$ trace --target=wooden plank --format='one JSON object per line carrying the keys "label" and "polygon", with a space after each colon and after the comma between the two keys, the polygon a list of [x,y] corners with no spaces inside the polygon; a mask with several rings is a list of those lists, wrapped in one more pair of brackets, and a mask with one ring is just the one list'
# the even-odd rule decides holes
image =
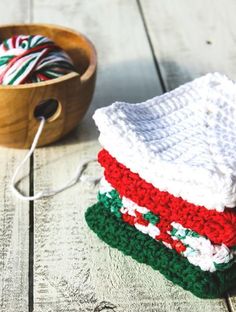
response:
{"label": "wooden plank", "polygon": [[[29,262],[28,258],[29,252],[29,203],[19,201],[14,197],[9,188],[9,183],[16,166],[22,159],[26,152],[22,150],[7,149],[0,147],[0,161],[1,165],[0,176],[0,195],[1,199],[0,206],[0,289],[1,296],[0,307],[1,312],[16,312],[14,311],[24,312],[28,310],[28,270]],[[2,24],[11,23],[20,23],[30,21],[30,7],[28,1],[21,0],[7,1],[7,8],[5,0],[0,2],[0,19]],[[29,180],[24,177],[20,187],[28,192],[29,188]],[[25,171],[29,170],[29,166],[26,166]]]}
{"label": "wooden plank", "polygon": [[[128,311],[184,311],[227,311],[225,302],[220,300],[201,300],[164,279],[158,272],[154,272],[149,266],[141,265],[104,244],[88,229],[84,220],[84,213],[87,207],[95,202],[97,188],[79,182],[76,186],[50,199],[35,202],[35,282],[34,286],[35,308],[36,312],[45,311]],[[135,102],[151,97],[161,92],[160,84],[158,80],[139,11],[135,1],[115,0],[75,1],[43,0],[34,4],[34,18],[38,21],[58,23],[73,27],[87,34],[95,44],[98,50],[99,64],[97,87],[91,108],[84,121],[72,135],[61,142],[49,147],[38,149],[35,154],[35,192],[39,191],[43,187],[55,187],[69,178],[78,162],[95,156],[99,148],[97,141],[97,132],[93,123],[91,116],[95,108],[109,104],[116,100],[123,100]],[[92,175],[99,175],[100,169],[93,164],[88,172]]]}
{"label": "wooden plank", "polygon": [[13,1],[0,1],[0,18],[1,24],[11,24],[22,23],[26,23],[31,21],[31,13],[30,6],[31,0],[15,0]]}
{"label": "wooden plank", "polygon": [[162,0],[158,1],[152,0],[140,0],[151,39],[160,68],[167,90],[172,89],[181,84],[208,72],[213,72],[217,71],[229,75],[232,79],[236,79],[236,66],[235,39],[235,18],[234,13],[236,9],[236,2],[232,0],[227,0],[223,2],[220,0],[216,0],[213,5],[211,0],[190,1],[184,0]]}
{"label": "wooden plank", "polygon": [[[138,277],[142,271],[152,273],[150,269],[139,265],[128,258],[122,256],[119,252],[112,250],[99,240],[88,228],[84,220],[84,213],[87,207],[96,202],[97,188],[79,182],[76,186],[65,192],[47,200],[35,202],[35,283],[34,287],[35,311],[51,310],[56,311],[107,311],[114,308],[114,311],[140,311],[146,305],[149,312],[153,306],[159,306],[161,301],[152,302],[151,298],[158,297],[145,279],[141,283]],[[43,169],[35,170],[35,189],[36,193],[42,186],[54,187],[70,177],[79,161],[96,156],[99,146],[97,139],[98,134],[91,117],[96,107],[107,105],[116,100],[140,101],[153,96],[161,92],[152,58],[136,3],[135,1],[112,1],[107,0],[85,1],[74,1],[67,2],[55,0],[44,0],[34,4],[34,15],[36,20],[63,24],[72,27],[86,34],[94,42],[97,49],[99,66],[95,96],[89,112],[77,131],[69,137],[56,145],[40,149],[35,154],[35,166]],[[99,175],[100,169],[96,166],[90,166],[91,175]],[[153,279],[152,283],[158,282],[161,278]]]}
{"label": "wooden plank", "polygon": [[[121,311],[172,311],[176,310],[187,311],[226,311],[225,302],[217,300],[201,300],[173,285],[147,266],[138,264],[129,258],[122,256],[118,251],[111,249],[101,242],[88,230],[83,217],[86,207],[95,202],[96,193],[97,189],[80,182],[77,186],[53,198],[35,203],[35,311],[92,311],[108,310]],[[79,1],[71,1],[65,5],[63,1],[48,1],[44,0],[35,4],[34,13],[36,21],[48,21],[49,17],[51,22],[64,24],[80,30],[88,35],[94,42],[98,50],[99,60],[99,69],[97,87],[92,107],[87,117],[75,133],[62,142],[50,147],[38,150],[35,154],[35,166],[41,168],[35,171],[35,190],[38,191],[42,186],[54,187],[68,178],[79,161],[94,156],[99,148],[96,138],[97,134],[90,116],[96,107],[106,105],[116,100],[138,101],[160,93],[160,87],[155,72],[150,51],[146,39],[135,1],[95,1],[91,2]],[[92,167],[90,173],[96,176],[100,170],[96,167]]]}
{"label": "wooden plank", "polygon": [[[28,275],[29,233],[29,204],[15,199],[9,188],[9,182],[12,176],[16,166],[25,154],[25,151],[0,148],[0,161],[1,165],[0,178],[0,194],[1,198],[0,207],[0,248],[1,252],[0,257],[0,291],[1,295],[0,310],[5,312],[16,312],[14,311],[24,312],[28,310]],[[28,191],[29,187],[29,183],[27,179],[25,179],[21,186],[24,190]]]}
{"label": "wooden plank", "polygon": [[231,291],[230,291],[228,295],[228,303],[231,310],[230,312],[236,312],[236,289],[235,289]]}
{"label": "wooden plank", "polygon": [[[221,0],[214,1],[214,6],[210,0],[202,0],[198,1],[190,0],[162,0],[158,1],[152,0],[140,0],[141,8],[153,48],[155,56],[158,61],[159,66],[166,90],[172,89],[187,81],[191,80],[205,73],[218,71],[223,73],[236,80],[236,63],[235,40],[236,33],[234,13],[236,9],[236,3],[232,0],[228,0],[223,3]],[[229,295],[229,305],[232,311],[236,311],[236,290]]]}

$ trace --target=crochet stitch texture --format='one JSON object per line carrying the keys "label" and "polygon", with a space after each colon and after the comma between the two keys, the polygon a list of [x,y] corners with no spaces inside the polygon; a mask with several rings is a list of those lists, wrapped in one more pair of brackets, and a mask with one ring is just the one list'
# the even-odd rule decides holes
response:
{"label": "crochet stitch texture", "polygon": [[155,270],[159,270],[166,278],[179,285],[185,289],[190,291],[197,296],[201,298],[216,298],[222,295],[229,289],[236,285],[236,264],[224,271],[217,271],[213,273],[202,271],[200,268],[189,263],[187,259],[178,255],[174,250],[170,250],[156,241],[152,238],[139,232],[134,228],[120,220],[105,209],[101,203],[98,203],[87,209],[85,216],[88,225],[98,236],[101,239],[113,248],[117,248],[125,254],[130,256],[139,262],[148,264]]}
{"label": "crochet stitch texture", "polygon": [[[175,249],[180,255],[186,257],[190,263],[199,267],[204,271],[208,271],[213,272],[217,270],[223,270],[229,268],[236,261],[236,253],[232,250],[228,249],[225,245],[215,245],[210,242],[210,240],[189,229],[183,228],[181,224],[174,222],[170,223],[168,219],[162,218],[153,214],[145,207],[141,207],[124,197],[121,199],[117,191],[113,189],[106,192],[103,184],[102,189],[98,194],[98,198],[105,208],[112,212],[116,217],[133,226],[139,231],[150,236],[156,240],[162,243],[167,247],[171,249]],[[105,184],[104,179],[103,182]]]}
{"label": "crochet stitch texture", "polygon": [[236,135],[236,84],[223,75],[216,73],[199,78],[172,91],[139,104],[133,104],[117,102],[107,107],[98,109],[93,116],[100,132],[99,140],[103,148],[98,155],[98,161],[104,170],[104,176],[101,181],[98,196],[98,203],[87,209],[85,217],[88,225],[104,242],[141,262],[149,265],[155,270],[159,270],[165,277],[202,298],[217,298],[236,285]]}
{"label": "crochet stitch texture", "polygon": [[234,209],[227,209],[223,212],[218,212],[214,210],[208,210],[201,206],[197,206],[186,201],[181,198],[177,198],[167,192],[162,192],[156,188],[151,184],[140,178],[138,174],[132,172],[122,164],[121,164],[105,150],[101,150],[98,155],[98,160],[101,165],[105,169],[104,174],[106,179],[119,193],[121,197],[125,196],[140,206],[148,207],[148,209],[164,218],[174,222],[180,222],[184,227],[189,228],[204,236],[208,237],[214,244],[221,244],[223,243],[229,247],[236,246],[236,213]]}
{"label": "crochet stitch texture", "polygon": [[224,76],[218,73],[203,76],[172,91],[142,103],[136,104],[117,102],[107,107],[101,108],[96,111],[93,117],[100,131],[99,142],[116,159],[148,182],[152,184],[161,191],[167,191],[177,197],[181,197],[191,203],[219,211],[236,206],[236,178],[235,174],[236,162],[236,105],[236,84]]}

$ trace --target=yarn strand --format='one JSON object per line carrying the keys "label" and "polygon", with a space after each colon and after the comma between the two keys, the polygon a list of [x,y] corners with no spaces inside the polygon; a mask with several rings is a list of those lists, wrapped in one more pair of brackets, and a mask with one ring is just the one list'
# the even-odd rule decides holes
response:
{"label": "yarn strand", "polygon": [[88,160],[81,163],[77,168],[74,175],[63,185],[55,189],[41,191],[32,196],[28,196],[23,194],[17,187],[18,181],[16,180],[20,170],[25,164],[29,159],[35,150],[42,132],[44,128],[46,121],[45,117],[39,117],[40,123],[38,129],[36,133],[30,149],[27,153],[23,159],[16,168],[11,180],[10,187],[14,195],[19,199],[26,201],[32,201],[51,196],[55,195],[71,187],[79,181],[79,180],[85,182],[90,182],[96,184],[100,179],[100,177],[94,178],[84,178],[83,174],[87,167],[91,162],[97,162],[97,158],[92,158]]}
{"label": "yarn strand", "polygon": [[[73,62],[69,55],[60,47],[50,39],[41,35],[14,35],[10,38],[3,40],[0,46],[0,84],[5,85],[16,85],[44,81],[62,76],[71,72],[76,71],[74,67]],[[43,117],[39,117],[40,123],[30,149],[16,168],[11,180],[10,187],[16,197],[22,200],[31,201],[46,197],[52,196],[72,186],[79,180],[88,181],[82,175],[90,162],[96,161],[96,159],[91,159],[80,164],[72,177],[63,185],[55,189],[43,190],[31,196],[24,195],[17,187],[18,182],[17,177],[21,169],[29,159],[35,150],[44,127],[47,120]],[[89,181],[95,183],[100,179],[98,178],[90,178]]]}

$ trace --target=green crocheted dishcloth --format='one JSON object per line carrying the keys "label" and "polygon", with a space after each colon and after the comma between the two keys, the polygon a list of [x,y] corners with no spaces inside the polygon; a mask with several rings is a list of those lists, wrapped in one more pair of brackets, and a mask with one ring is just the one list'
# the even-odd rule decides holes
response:
{"label": "green crocheted dishcloth", "polygon": [[125,254],[130,256],[139,262],[148,264],[155,270],[159,270],[166,278],[179,285],[186,290],[190,291],[195,295],[201,298],[216,298],[222,296],[228,290],[236,286],[236,264],[223,271],[217,271],[213,273],[203,271],[197,266],[190,264],[187,259],[181,256],[175,251],[169,249],[162,244],[156,241],[149,236],[145,235],[116,217],[116,216],[104,208],[102,204],[99,202],[87,209],[85,216],[88,225],[98,236],[102,240],[112,247],[116,248]]}

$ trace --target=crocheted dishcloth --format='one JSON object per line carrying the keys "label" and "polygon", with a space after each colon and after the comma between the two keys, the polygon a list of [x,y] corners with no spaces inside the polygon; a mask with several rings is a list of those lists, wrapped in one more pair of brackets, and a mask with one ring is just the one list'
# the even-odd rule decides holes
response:
{"label": "crocheted dishcloth", "polygon": [[231,247],[236,245],[236,213],[235,209],[227,209],[221,213],[214,210],[208,210],[203,207],[191,204],[181,198],[177,198],[167,192],[162,192],[149,183],[140,178],[138,174],[132,172],[127,168],[121,164],[105,150],[101,150],[98,155],[98,161],[105,169],[104,174],[107,181],[117,190],[121,197],[125,196],[140,206],[146,207],[155,214],[172,222],[178,222],[183,226],[192,230],[210,239],[211,242],[215,244],[220,244],[224,243],[226,246]]}
{"label": "crocheted dishcloth", "polygon": [[236,286],[236,264],[227,270],[221,271],[217,271],[213,273],[202,271],[200,268],[189,263],[187,259],[179,255],[174,250],[170,250],[147,235],[143,234],[121,220],[105,209],[101,203],[98,203],[87,209],[85,216],[88,225],[98,236],[101,239],[109,245],[122,251],[125,255],[129,255],[140,263],[145,263],[149,265],[155,270],[159,270],[166,278],[179,285],[186,290],[190,291],[197,296],[203,298],[217,298],[227,291]]}
{"label": "crocheted dishcloth", "polygon": [[236,207],[236,178],[235,174],[236,164],[236,84],[219,73],[209,74],[183,85],[172,91],[156,97],[145,102],[136,104],[117,102],[107,107],[101,108],[96,111],[93,117],[100,132],[99,140],[102,146],[120,162],[162,191],[167,191],[177,197],[181,197],[186,200],[197,205],[202,205],[209,209],[215,209],[222,212],[225,207]]}
{"label": "crocheted dishcloth", "polygon": [[107,209],[120,219],[134,227],[141,232],[150,236],[156,240],[162,242],[167,247],[175,250],[183,256],[187,258],[189,262],[200,267],[204,271],[208,271],[213,272],[217,270],[221,270],[228,269],[235,261],[236,251],[228,249],[224,244],[220,245],[215,245],[210,242],[210,240],[189,229],[184,228],[181,224],[174,222],[170,223],[165,219],[153,214],[145,207],[141,207],[124,197],[121,199],[117,191],[110,186],[103,178],[101,184],[100,191],[98,194],[98,199],[103,205]]}

